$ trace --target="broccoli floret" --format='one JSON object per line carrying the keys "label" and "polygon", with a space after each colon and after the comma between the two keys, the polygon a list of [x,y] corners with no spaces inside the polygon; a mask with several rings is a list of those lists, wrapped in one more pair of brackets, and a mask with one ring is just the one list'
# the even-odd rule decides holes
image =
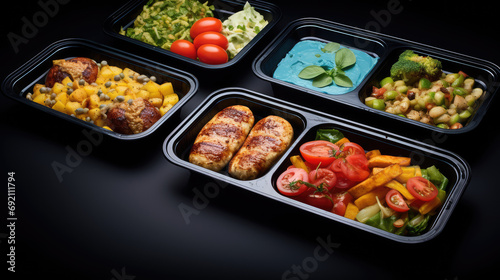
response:
{"label": "broccoli floret", "polygon": [[428,56],[420,56],[416,54],[410,50],[405,50],[399,57],[398,61],[392,65],[391,70],[391,77],[395,80],[403,80],[407,84],[411,84],[417,81],[421,78],[426,78],[430,80],[435,80],[439,78],[442,72],[441,67],[441,62]]}

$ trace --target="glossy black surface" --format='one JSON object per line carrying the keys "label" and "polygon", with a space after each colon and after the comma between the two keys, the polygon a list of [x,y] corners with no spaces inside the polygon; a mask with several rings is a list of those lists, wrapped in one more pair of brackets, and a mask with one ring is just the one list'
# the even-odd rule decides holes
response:
{"label": "glossy black surface", "polygon": [[[489,1],[462,2],[450,1],[424,3],[420,1],[363,1],[327,2],[314,0],[296,3],[272,1],[284,14],[277,25],[230,70],[204,71],[181,61],[164,59],[165,64],[194,74],[199,81],[200,90],[181,110],[178,119],[165,123],[149,136],[132,142],[107,137],[94,139],[81,127],[0,95],[1,167],[4,183],[0,196],[1,204],[0,253],[2,279],[50,277],[54,279],[181,279],[397,279],[477,279],[496,276],[499,259],[497,208],[500,192],[497,181],[500,135],[498,131],[498,97],[494,98],[481,123],[471,132],[461,135],[442,135],[418,128],[408,129],[371,114],[304,101],[307,106],[327,113],[332,111],[344,117],[399,134],[458,153],[472,166],[472,178],[442,233],[431,241],[415,245],[407,245],[384,239],[221,182],[209,179],[167,162],[162,151],[163,140],[176,125],[213,91],[226,87],[237,86],[274,96],[271,84],[258,78],[251,70],[253,59],[290,21],[304,17],[317,17],[406,39],[487,60],[498,65],[497,12]],[[85,38],[154,60],[165,58],[154,52],[135,46],[126,47],[104,32],[103,25],[107,17],[124,4],[119,1],[13,1],[2,18],[1,79],[55,41],[73,37]],[[7,199],[7,172],[13,171],[16,182],[15,273],[8,271],[9,237]],[[65,164],[69,168],[60,181],[53,169],[54,163]],[[192,214],[185,219],[180,210]],[[15,36],[17,44],[8,42]]]}

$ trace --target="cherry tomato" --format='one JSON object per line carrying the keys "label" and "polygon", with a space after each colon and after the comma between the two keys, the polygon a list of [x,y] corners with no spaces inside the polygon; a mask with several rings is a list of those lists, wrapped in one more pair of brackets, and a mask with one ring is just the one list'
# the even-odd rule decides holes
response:
{"label": "cherry tomato", "polygon": [[389,207],[398,212],[405,212],[409,210],[409,208],[404,199],[402,195],[396,190],[392,189],[387,193],[385,198],[387,203]]}
{"label": "cherry tomato", "polygon": [[327,211],[331,211],[333,207],[333,201],[329,194],[315,192],[306,196],[303,201],[303,202]]}
{"label": "cherry tomato", "polygon": [[198,49],[201,45],[208,44],[212,44],[217,45],[221,47],[225,50],[227,49],[228,45],[228,39],[222,34],[218,32],[211,31],[207,31],[202,33],[195,37],[195,38],[193,42],[195,48]]}
{"label": "cherry tomato", "polygon": [[353,201],[353,196],[347,192],[342,192],[340,193],[332,194],[333,204],[334,204],[332,209],[331,211],[335,214],[339,214],[337,215],[344,216],[345,214],[346,208],[348,204],[349,203]]}
{"label": "cherry tomato", "polygon": [[192,39],[194,39],[200,34],[208,31],[221,32],[222,30],[222,23],[219,19],[212,17],[206,17],[196,21],[191,27],[190,30],[190,35]]}
{"label": "cherry tomato", "polygon": [[331,189],[336,185],[337,177],[334,172],[329,169],[324,168],[320,168],[316,170],[312,170],[309,174],[309,182],[313,184],[318,186],[322,183],[326,183],[327,184],[326,188]]}
{"label": "cherry tomato", "polygon": [[357,154],[361,154],[365,155],[365,151],[364,150],[360,145],[352,142],[346,142],[348,143],[344,143],[341,147],[342,151],[342,155],[346,157],[350,155]]}
{"label": "cherry tomato", "polygon": [[196,59],[197,57],[196,50],[193,44],[194,43],[189,42],[189,41],[180,39],[182,40],[177,40],[172,43],[170,50],[171,51],[175,53],[192,59]]}
{"label": "cherry tomato", "polygon": [[302,184],[296,184],[297,188],[291,188],[289,184],[294,181],[301,180],[305,182],[309,182],[309,174],[304,170],[300,168],[289,168],[278,177],[276,184],[279,192],[287,196],[297,196],[301,194],[309,188]]}
{"label": "cherry tomato", "polygon": [[424,201],[430,201],[434,199],[437,195],[438,194],[438,190],[434,185],[433,183],[423,177],[417,176],[418,177],[413,177],[408,180],[406,186],[408,190],[413,196],[419,200]]}
{"label": "cherry tomato", "polygon": [[300,146],[300,152],[303,158],[308,162],[316,166],[317,166],[321,163],[320,167],[325,167],[331,164],[335,160],[335,156],[339,150],[338,146],[328,141],[322,140],[317,140],[313,141],[307,142]]}
{"label": "cherry tomato", "polygon": [[199,60],[204,63],[211,64],[219,64],[226,63],[228,60],[228,56],[226,51],[221,47],[217,45],[211,44],[204,44],[198,48],[197,53]]}

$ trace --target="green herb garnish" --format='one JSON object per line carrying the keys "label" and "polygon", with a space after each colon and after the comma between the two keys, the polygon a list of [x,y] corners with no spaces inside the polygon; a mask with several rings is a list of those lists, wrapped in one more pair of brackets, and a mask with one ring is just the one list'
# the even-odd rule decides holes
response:
{"label": "green herb garnish", "polygon": [[334,82],[337,86],[348,87],[352,87],[353,85],[351,79],[347,76],[343,70],[355,64],[356,62],[356,58],[353,52],[346,48],[339,49],[341,45],[332,42],[325,45],[321,50],[326,53],[331,53],[335,52],[335,67],[329,70],[327,70],[320,66],[312,65],[306,67],[297,75],[302,79],[313,79],[312,85],[319,88],[327,86]]}

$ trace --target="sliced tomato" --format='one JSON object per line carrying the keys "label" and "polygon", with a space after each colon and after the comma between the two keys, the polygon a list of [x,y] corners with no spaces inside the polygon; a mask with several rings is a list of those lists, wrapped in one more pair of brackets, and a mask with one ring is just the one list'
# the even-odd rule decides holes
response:
{"label": "sliced tomato", "polygon": [[304,170],[300,168],[289,168],[280,175],[277,180],[276,184],[279,192],[284,195],[289,196],[297,196],[305,192],[309,188],[303,184],[296,184],[295,187],[291,187],[289,183],[300,180],[305,182],[309,182],[309,174]]}
{"label": "sliced tomato", "polygon": [[332,212],[341,216],[344,216],[348,203],[352,202],[353,198],[351,194],[345,191],[344,192],[336,193],[337,194],[332,194],[333,204]]}
{"label": "sliced tomato", "polygon": [[365,170],[369,172],[368,164],[369,164],[368,160],[365,155],[364,153],[362,154],[352,154],[346,157],[346,162],[361,169]]}
{"label": "sliced tomato", "polygon": [[423,201],[430,201],[434,199],[438,194],[438,190],[433,183],[426,179],[420,176],[416,176],[409,179],[407,182],[406,186],[409,192],[417,199]]}
{"label": "sliced tomato", "polygon": [[316,166],[320,165],[320,167],[325,167],[331,164],[335,159],[335,155],[337,155],[339,151],[339,147],[331,142],[323,140],[317,140],[313,141],[307,142],[300,146],[300,152],[303,158],[308,162]]}
{"label": "sliced tomato", "polygon": [[352,181],[356,182],[360,182],[368,178],[370,173],[369,170],[364,169],[357,165],[350,164],[348,161],[344,163],[346,164],[341,165],[342,172],[346,178]]}
{"label": "sliced tomato", "polygon": [[331,211],[333,207],[333,200],[329,194],[315,192],[306,196],[303,201],[303,202],[327,211]]}
{"label": "sliced tomato", "polygon": [[357,182],[350,180],[341,172],[337,173],[336,174],[337,178],[337,182],[335,186],[335,188],[341,190],[345,190],[350,188],[357,184]]}
{"label": "sliced tomato", "polygon": [[409,210],[409,208],[404,199],[402,195],[397,190],[391,189],[386,195],[386,199],[385,197],[388,206],[394,210],[398,212],[405,212]]}
{"label": "sliced tomato", "polygon": [[365,155],[365,151],[364,150],[359,144],[351,142],[346,142],[348,143],[344,143],[341,147],[343,156],[346,157],[350,155],[359,154]]}
{"label": "sliced tomato", "polygon": [[318,186],[323,183],[326,183],[328,189],[332,189],[336,184],[337,180],[337,177],[335,173],[329,169],[323,168],[319,168],[316,170],[312,170],[309,174],[309,182],[313,184]]}
{"label": "sliced tomato", "polygon": [[331,164],[330,168],[332,171],[337,173],[342,172],[341,165],[346,163],[344,158],[338,158]]}

